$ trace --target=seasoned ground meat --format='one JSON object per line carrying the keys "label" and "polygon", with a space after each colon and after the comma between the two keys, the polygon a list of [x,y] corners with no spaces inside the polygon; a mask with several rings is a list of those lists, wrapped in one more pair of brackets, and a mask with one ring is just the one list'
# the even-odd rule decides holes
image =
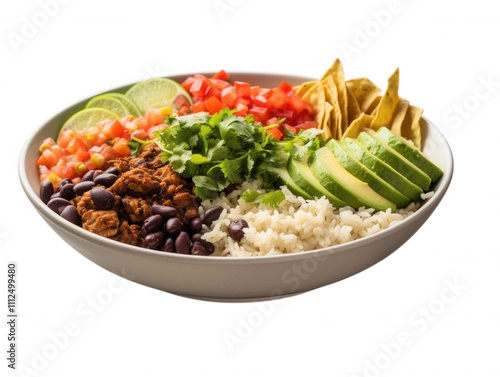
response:
{"label": "seasoned ground meat", "polygon": [[128,221],[123,221],[119,226],[117,234],[115,236],[109,237],[118,241],[136,246],[145,246],[140,226],[135,224],[129,225]]}
{"label": "seasoned ground meat", "polygon": [[113,210],[102,211],[102,210],[97,211],[95,210],[90,210],[85,212],[82,216],[82,227],[87,230],[102,236],[109,237],[116,235],[118,231],[119,227],[119,220],[117,212]]}
{"label": "seasoned ground meat", "polygon": [[186,224],[192,219],[198,216],[199,201],[193,194],[193,185],[188,183],[168,165],[161,162],[161,151],[155,143],[151,143],[138,155],[115,160],[105,167],[113,166],[119,171],[120,176],[112,186],[106,189],[115,195],[115,203],[112,209],[104,211],[96,207],[91,198],[91,190],[73,199],[73,203],[82,219],[83,228],[97,234],[122,242],[137,246],[145,246],[145,235],[142,227],[145,220],[153,215],[152,206],[156,204],[177,208],[177,216]]}
{"label": "seasoned ground meat", "polygon": [[123,207],[124,216],[129,219],[133,222],[140,222],[144,221],[147,217],[151,216],[152,212],[151,206],[143,199],[130,196],[127,195],[121,200]]}

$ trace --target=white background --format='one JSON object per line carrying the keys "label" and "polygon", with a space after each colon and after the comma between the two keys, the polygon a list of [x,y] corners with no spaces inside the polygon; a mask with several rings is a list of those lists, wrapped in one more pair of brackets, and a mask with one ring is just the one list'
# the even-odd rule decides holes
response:
{"label": "white background", "polygon": [[[18,262],[19,322],[18,362],[33,372],[13,373],[6,367],[7,328],[4,324],[0,333],[0,375],[81,376],[252,376],[499,376],[500,288],[498,168],[500,77],[500,20],[496,1],[401,1],[395,8],[390,1],[283,1],[257,0],[153,1],[63,1],[45,17],[42,5],[50,0],[1,1],[0,10],[0,92],[2,141],[0,151],[2,164],[0,220],[0,313],[6,312],[6,261]],[[347,78],[368,76],[382,88],[395,67],[401,68],[401,95],[422,108],[446,136],[455,154],[455,175],[449,191],[427,224],[395,254],[361,274],[312,292],[265,305],[208,303],[182,298],[132,283],[99,268],[65,244],[39,217],[20,188],[17,176],[17,158],[24,140],[44,121],[62,108],[97,91],[152,76],[213,70],[275,72],[319,77],[338,56],[342,59]],[[91,311],[88,300],[106,297],[110,286],[115,290],[108,302]],[[242,340],[231,348],[225,339],[230,335]],[[36,21],[40,27],[28,34],[25,24]],[[401,346],[394,346],[402,332],[410,339]],[[74,330],[68,340],[61,334],[68,326]],[[418,311],[428,309],[431,316],[426,319]],[[445,289],[450,284],[458,285],[454,293]],[[448,295],[445,304],[440,297],[444,289]],[[457,105],[467,109],[458,116]],[[488,90],[482,82],[494,82]]]}

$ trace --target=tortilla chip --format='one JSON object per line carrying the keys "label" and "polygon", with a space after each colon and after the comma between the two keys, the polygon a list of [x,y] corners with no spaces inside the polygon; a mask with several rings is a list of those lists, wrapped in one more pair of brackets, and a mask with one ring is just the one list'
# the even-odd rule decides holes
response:
{"label": "tortilla chip", "polygon": [[367,78],[359,78],[346,81],[346,86],[351,92],[356,99],[359,105],[360,111],[365,113],[369,113],[368,110],[377,97],[381,91],[376,85]]}
{"label": "tortilla chip", "polygon": [[382,97],[383,96],[377,96],[365,113],[375,116],[377,112],[379,104],[380,104]]}
{"label": "tortilla chip", "polygon": [[397,105],[389,128],[392,132],[399,136],[401,136],[401,129],[403,121],[406,115],[407,111],[409,107],[409,101],[408,101],[404,99],[400,98]]}
{"label": "tortilla chip", "polygon": [[332,112],[334,111],[334,107],[329,103],[325,101],[325,115],[323,120],[323,124],[317,127],[325,131],[322,135],[323,139],[325,140],[329,138],[329,137],[333,137],[332,133],[331,126],[330,127],[332,116]]}
{"label": "tortilla chip", "polygon": [[339,59],[336,59],[332,66],[326,71],[321,80],[322,81],[330,77],[332,78],[335,84],[337,92],[338,102],[341,114],[342,128],[343,132],[348,126],[347,95],[345,79],[344,72],[342,64]]}
{"label": "tortilla chip", "polygon": [[302,97],[305,94],[319,81],[310,81],[302,84],[293,88],[298,96]]}
{"label": "tortilla chip", "polygon": [[388,82],[388,86],[378,106],[376,115],[370,127],[375,130],[385,126],[389,126],[399,99],[398,91],[399,85],[399,68],[397,68],[393,74],[389,77]]}
{"label": "tortilla chip", "polygon": [[356,99],[349,88],[347,87],[346,86],[347,96],[347,106],[348,122],[349,126],[361,113],[360,107]]}
{"label": "tortilla chip", "polygon": [[403,121],[401,129],[401,135],[402,137],[412,141],[417,148],[421,149],[421,127],[419,122],[422,114],[423,113],[423,109],[410,105],[407,110],[406,115]]}
{"label": "tortilla chip", "polygon": [[314,120],[318,125],[319,128],[323,123],[325,112],[325,93],[323,85],[319,82],[316,82],[302,98],[304,100],[309,102],[313,107],[315,116]]}
{"label": "tortilla chip", "polygon": [[374,131],[370,129],[370,125],[372,122],[375,116],[364,114],[366,113],[361,113],[359,117],[353,121],[345,132],[342,136],[341,141],[348,137],[356,139],[361,132]]}

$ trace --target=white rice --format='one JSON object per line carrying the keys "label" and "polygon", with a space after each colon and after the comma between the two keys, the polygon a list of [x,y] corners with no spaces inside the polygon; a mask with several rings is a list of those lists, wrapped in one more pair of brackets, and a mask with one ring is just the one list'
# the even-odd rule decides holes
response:
{"label": "white rice", "polygon": [[[238,197],[246,190],[251,189],[264,193],[262,182],[258,181],[246,182],[226,196],[223,192],[218,199],[204,201],[200,210],[201,214],[208,209],[215,206],[222,206],[224,209],[219,219],[212,224],[210,228],[203,225],[205,233],[202,238],[216,245],[214,255],[233,257],[264,256],[302,252],[341,244],[374,234],[397,224],[417,210],[420,204],[412,203],[404,209],[399,209],[393,214],[390,209],[377,212],[372,208],[361,208],[356,210],[348,206],[337,209],[324,197],[314,200],[308,200],[294,195],[284,186],[280,189],[285,193],[286,199],[280,204],[279,208],[272,208],[266,205],[247,203]],[[245,234],[241,241],[236,242],[228,235],[227,230],[230,222],[243,218],[250,226],[244,230]]]}

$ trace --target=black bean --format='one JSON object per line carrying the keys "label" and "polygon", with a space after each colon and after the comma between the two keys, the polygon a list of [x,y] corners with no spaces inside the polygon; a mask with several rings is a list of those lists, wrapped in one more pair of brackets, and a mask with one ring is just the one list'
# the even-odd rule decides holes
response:
{"label": "black bean", "polygon": [[235,221],[231,222],[228,228],[228,232],[232,239],[236,241],[240,241],[243,237],[244,235],[243,229],[249,227],[247,222],[243,219],[240,219]]}
{"label": "black bean", "polygon": [[61,189],[59,193],[62,198],[69,200],[73,199],[76,195],[74,191],[74,185],[71,183],[64,185]]}
{"label": "black bean", "polygon": [[208,255],[212,254],[214,252],[215,248],[215,246],[211,243],[207,241],[203,240],[202,240],[204,245],[207,250]]}
{"label": "black bean", "polygon": [[61,214],[61,213],[65,207],[71,205],[71,204],[68,200],[61,198],[55,198],[50,200],[47,204],[47,206],[55,212],[59,214]]}
{"label": "black bean", "polygon": [[201,233],[196,233],[191,236],[192,243],[193,242],[200,241],[203,234]]}
{"label": "black bean", "polygon": [[94,204],[98,209],[103,210],[109,210],[113,208],[115,202],[115,198],[113,194],[109,191],[103,188],[98,187],[91,190],[90,196]]}
{"label": "black bean", "polygon": [[96,184],[92,181],[83,181],[79,183],[75,185],[74,185],[73,189],[77,196],[78,195],[79,196],[84,194],[86,192],[93,188],[95,185]]}
{"label": "black bean", "polygon": [[184,254],[189,254],[190,252],[191,242],[188,233],[184,231],[183,231],[181,232],[180,232],[175,241],[175,249],[177,253]]}
{"label": "black bean", "polygon": [[163,219],[160,215],[152,215],[144,220],[143,226],[142,229],[143,234],[147,234],[155,232],[161,230],[164,224]]}
{"label": "black bean", "polygon": [[70,222],[78,226],[81,226],[81,218],[75,206],[70,205],[65,207],[62,211],[60,215],[65,219]]}
{"label": "black bean", "polygon": [[94,179],[94,183],[97,185],[101,185],[106,187],[110,187],[114,184],[118,177],[117,176],[113,174],[104,173],[99,175]]}
{"label": "black bean", "polygon": [[167,220],[176,216],[177,216],[177,210],[173,207],[157,205],[156,204],[152,206],[152,212],[155,214],[161,215],[165,221],[166,220]]}
{"label": "black bean", "polygon": [[51,197],[54,193],[54,187],[51,181],[45,181],[41,184],[40,189],[40,197],[42,201],[46,204],[48,203]]}
{"label": "black bean", "polygon": [[196,255],[208,255],[208,252],[206,248],[202,242],[198,241],[195,241],[191,249],[191,254]]}
{"label": "black bean", "polygon": [[103,172],[100,170],[89,170],[82,178],[82,182],[85,181],[94,181],[95,178]]}
{"label": "black bean", "polygon": [[200,218],[193,218],[191,221],[189,226],[191,231],[194,233],[200,232],[202,229],[203,220]]}
{"label": "black bean", "polygon": [[223,208],[219,206],[215,206],[207,210],[204,215],[203,222],[205,225],[210,226],[213,222],[214,221],[218,219],[223,210]]}
{"label": "black bean", "polygon": [[56,192],[58,193],[53,193],[55,194],[51,195],[50,199],[59,198],[61,197],[60,192]]}
{"label": "black bean", "polygon": [[113,166],[110,167],[106,170],[103,172],[107,174],[112,174],[117,176],[121,175],[120,174],[117,168]]}
{"label": "black bean", "polygon": [[177,236],[181,230],[183,226],[182,221],[178,218],[174,217],[176,218],[172,218],[168,219],[165,225],[165,229],[168,235],[173,236]]}
{"label": "black bean", "polygon": [[165,242],[161,249],[162,251],[166,252],[170,252],[175,253],[175,243],[173,238],[168,238]]}
{"label": "black bean", "polygon": [[165,237],[163,231],[156,231],[158,232],[151,233],[146,236],[145,239],[146,244],[151,248],[156,248],[162,245],[163,245]]}
{"label": "black bean", "polygon": [[72,181],[68,178],[64,178],[66,179],[61,180],[61,182],[60,182],[56,191],[56,192],[60,192],[60,191],[64,186],[68,184],[72,184]]}

